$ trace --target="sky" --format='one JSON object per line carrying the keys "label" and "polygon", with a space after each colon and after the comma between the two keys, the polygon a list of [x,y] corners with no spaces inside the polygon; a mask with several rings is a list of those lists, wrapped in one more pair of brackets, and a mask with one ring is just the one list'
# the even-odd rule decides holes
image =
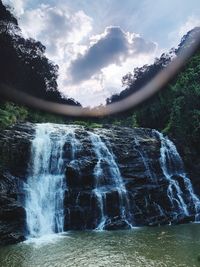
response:
{"label": "sky", "polygon": [[42,42],[46,47],[46,56],[51,60],[58,64],[59,68],[58,88],[65,96],[73,98],[78,101],[84,106],[96,106],[101,104],[105,104],[105,100],[113,94],[118,93],[123,89],[121,81],[122,77],[129,72],[133,72],[134,68],[142,66],[146,64],[151,64],[155,58],[172,47],[177,46],[182,36],[188,31],[196,26],[200,26],[200,0],[194,0],[110,0],[18,0],[3,0],[3,4],[9,4],[13,9],[18,21],[23,34],[26,38],[31,37]]}

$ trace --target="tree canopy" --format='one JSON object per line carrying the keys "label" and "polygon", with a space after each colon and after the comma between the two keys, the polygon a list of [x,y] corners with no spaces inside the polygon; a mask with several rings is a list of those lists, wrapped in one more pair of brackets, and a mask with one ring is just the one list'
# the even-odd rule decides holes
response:
{"label": "tree canopy", "polygon": [[[133,110],[127,113],[122,115],[114,120],[116,124],[117,121],[119,125],[133,126],[137,126],[157,129],[169,135],[173,138],[177,139],[180,143],[184,144],[184,150],[193,150],[200,154],[200,145],[199,141],[200,137],[200,50],[199,48],[182,70],[166,87],[153,97]],[[150,80],[155,74],[166,66],[171,60],[175,56],[183,49],[184,49],[194,41],[194,36],[200,33],[200,28],[197,27],[186,34],[182,39],[177,49],[171,49],[169,53],[164,54],[151,65],[146,65],[140,68],[136,68],[133,73],[129,73],[123,77],[123,82],[127,88],[119,94],[113,96],[107,100],[107,104],[109,104],[120,100],[138,90]]]}
{"label": "tree canopy", "polygon": [[42,43],[31,38],[25,39],[22,35],[17,20],[10,11],[8,7],[4,6],[0,0],[0,83],[2,83],[13,86],[15,89],[20,90],[29,94],[46,100],[73,105],[81,105],[73,99],[65,99],[58,90],[57,80],[58,76],[58,66],[48,59],[45,55],[46,48]]}

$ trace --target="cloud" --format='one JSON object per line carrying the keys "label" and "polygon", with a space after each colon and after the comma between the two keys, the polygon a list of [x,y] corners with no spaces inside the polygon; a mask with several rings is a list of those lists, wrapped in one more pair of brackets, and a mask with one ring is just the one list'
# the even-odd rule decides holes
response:
{"label": "cloud", "polygon": [[100,104],[105,104],[105,100],[112,95],[119,92],[123,90],[121,80],[124,75],[131,71],[136,67],[141,67],[145,64],[152,64],[157,53],[157,50],[152,53],[148,54],[141,54],[137,57],[127,58],[127,60],[120,65],[112,64],[102,69],[99,75],[95,75],[91,78],[80,83],[79,85],[75,84],[70,85],[66,82],[63,86],[63,93],[66,92],[71,96],[79,101],[84,106],[96,106]]}
{"label": "cloud", "polygon": [[200,18],[198,18],[194,16],[190,16],[187,20],[180,28],[178,34],[180,38],[184,36],[182,35],[184,35],[189,31],[196,27],[200,26]]}
{"label": "cloud", "polygon": [[75,84],[90,79],[92,76],[100,73],[102,69],[112,64],[121,65],[127,58],[132,57],[136,57],[142,54],[148,54],[153,52],[156,48],[156,44],[152,42],[148,42],[143,39],[140,35],[123,31],[120,27],[112,26],[106,28],[104,33],[100,35],[94,36],[91,39],[91,44],[85,53],[80,55],[72,62],[70,66],[69,71],[71,78],[71,82]]}
{"label": "cloud", "polygon": [[69,48],[69,44],[72,43],[75,45],[79,43],[84,37],[88,35],[92,28],[92,19],[86,15],[83,11],[72,12],[66,5],[59,6],[53,6],[41,4],[37,8],[28,10],[25,13],[21,18],[20,25],[22,28],[24,35],[34,38],[43,42],[47,48],[47,54],[54,59],[63,58],[65,55],[66,48]]}
{"label": "cloud", "polygon": [[200,26],[200,18],[193,15],[191,16],[189,16],[181,26],[177,27],[178,28],[174,31],[170,32],[168,36],[171,41],[172,45],[171,46],[177,47],[180,42],[181,38],[189,31],[196,27]]}
{"label": "cloud", "polygon": [[84,53],[87,47],[81,43],[88,35],[91,31],[93,22],[91,18],[85,14],[82,10],[73,11],[65,4],[57,4],[56,6],[48,4],[48,5],[41,4],[33,8],[27,8],[24,13],[20,18],[19,23],[23,34],[26,38],[30,37],[40,41],[46,46],[46,56],[59,66],[58,88],[67,96],[76,98],[74,94],[70,94],[71,91],[66,88],[65,82],[67,78],[67,69],[71,61],[76,57],[78,53]]}
{"label": "cloud", "polygon": [[25,37],[31,37],[42,42],[46,47],[46,53],[47,57],[59,65],[58,89],[65,95],[74,98],[85,106],[91,105],[92,106],[104,103],[107,97],[122,90],[121,85],[121,80],[122,76],[137,67],[150,63],[154,59],[156,44],[147,41],[138,34],[123,31],[122,28],[114,26],[105,27],[105,25],[96,31],[104,33],[95,35],[95,28],[96,18],[91,18],[82,10],[77,7],[75,10],[70,8],[68,1],[42,1],[49,4],[38,4],[40,1],[31,2],[31,0],[3,0],[10,1],[15,9],[20,14],[19,25]]}
{"label": "cloud", "polygon": [[13,7],[14,11],[14,12],[16,15],[17,16],[21,16],[24,12],[25,7],[27,3],[27,0],[14,0],[16,1],[10,0],[3,0],[2,2],[5,4],[10,6]]}

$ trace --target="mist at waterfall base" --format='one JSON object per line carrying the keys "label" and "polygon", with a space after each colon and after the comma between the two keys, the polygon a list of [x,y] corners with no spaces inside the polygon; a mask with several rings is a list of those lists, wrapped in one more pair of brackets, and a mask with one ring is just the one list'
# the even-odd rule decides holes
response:
{"label": "mist at waterfall base", "polygon": [[[49,241],[48,237],[56,234],[63,233],[67,230],[74,230],[73,226],[72,211],[74,206],[84,210],[84,204],[81,203],[81,191],[71,192],[74,188],[69,188],[68,183],[68,178],[65,172],[65,166],[70,164],[76,166],[79,172],[81,161],[78,156],[84,148],[84,140],[78,139],[80,132],[80,126],[50,124],[36,124],[35,129],[35,136],[32,142],[27,182],[24,187],[25,191],[25,203],[27,230],[27,240],[45,240]],[[133,198],[127,190],[125,181],[122,176],[108,138],[97,130],[87,130],[87,134],[91,144],[91,150],[96,159],[93,169],[93,184],[90,215],[90,222],[84,222],[80,229],[75,230],[102,230],[111,229],[110,227],[117,218],[118,229],[132,229],[138,225],[135,219]],[[175,146],[169,139],[158,132],[153,130],[152,132],[153,138],[158,139],[160,143],[160,153],[159,162],[162,173],[167,184],[167,197],[174,217],[195,215],[196,222],[199,218],[200,206],[200,202],[193,190],[192,185],[184,170],[183,162]],[[137,152],[141,158],[150,181],[157,182],[157,175],[148,161],[146,152],[142,148],[138,137],[133,135],[133,143]],[[161,217],[169,216],[169,212],[162,206],[158,203],[153,203],[155,211]],[[70,193],[74,194],[74,201],[67,206],[65,202],[67,197]],[[117,196],[115,205],[107,199],[114,193]],[[113,214],[109,213],[110,208],[116,211]],[[181,184],[174,177],[181,178]],[[186,191],[183,194],[183,185]]]}

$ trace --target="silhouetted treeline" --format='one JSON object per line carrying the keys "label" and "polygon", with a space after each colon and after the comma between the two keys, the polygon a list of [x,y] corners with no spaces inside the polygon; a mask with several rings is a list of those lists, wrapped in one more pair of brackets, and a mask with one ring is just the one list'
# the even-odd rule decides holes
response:
{"label": "silhouetted treeline", "polygon": [[4,6],[0,0],[0,83],[4,83],[12,86],[16,89],[46,100],[73,105],[81,105],[73,99],[68,99],[64,98],[57,89],[58,67],[45,56],[45,46],[40,42],[30,38],[26,40],[22,35],[17,20],[10,11],[9,7]]}

